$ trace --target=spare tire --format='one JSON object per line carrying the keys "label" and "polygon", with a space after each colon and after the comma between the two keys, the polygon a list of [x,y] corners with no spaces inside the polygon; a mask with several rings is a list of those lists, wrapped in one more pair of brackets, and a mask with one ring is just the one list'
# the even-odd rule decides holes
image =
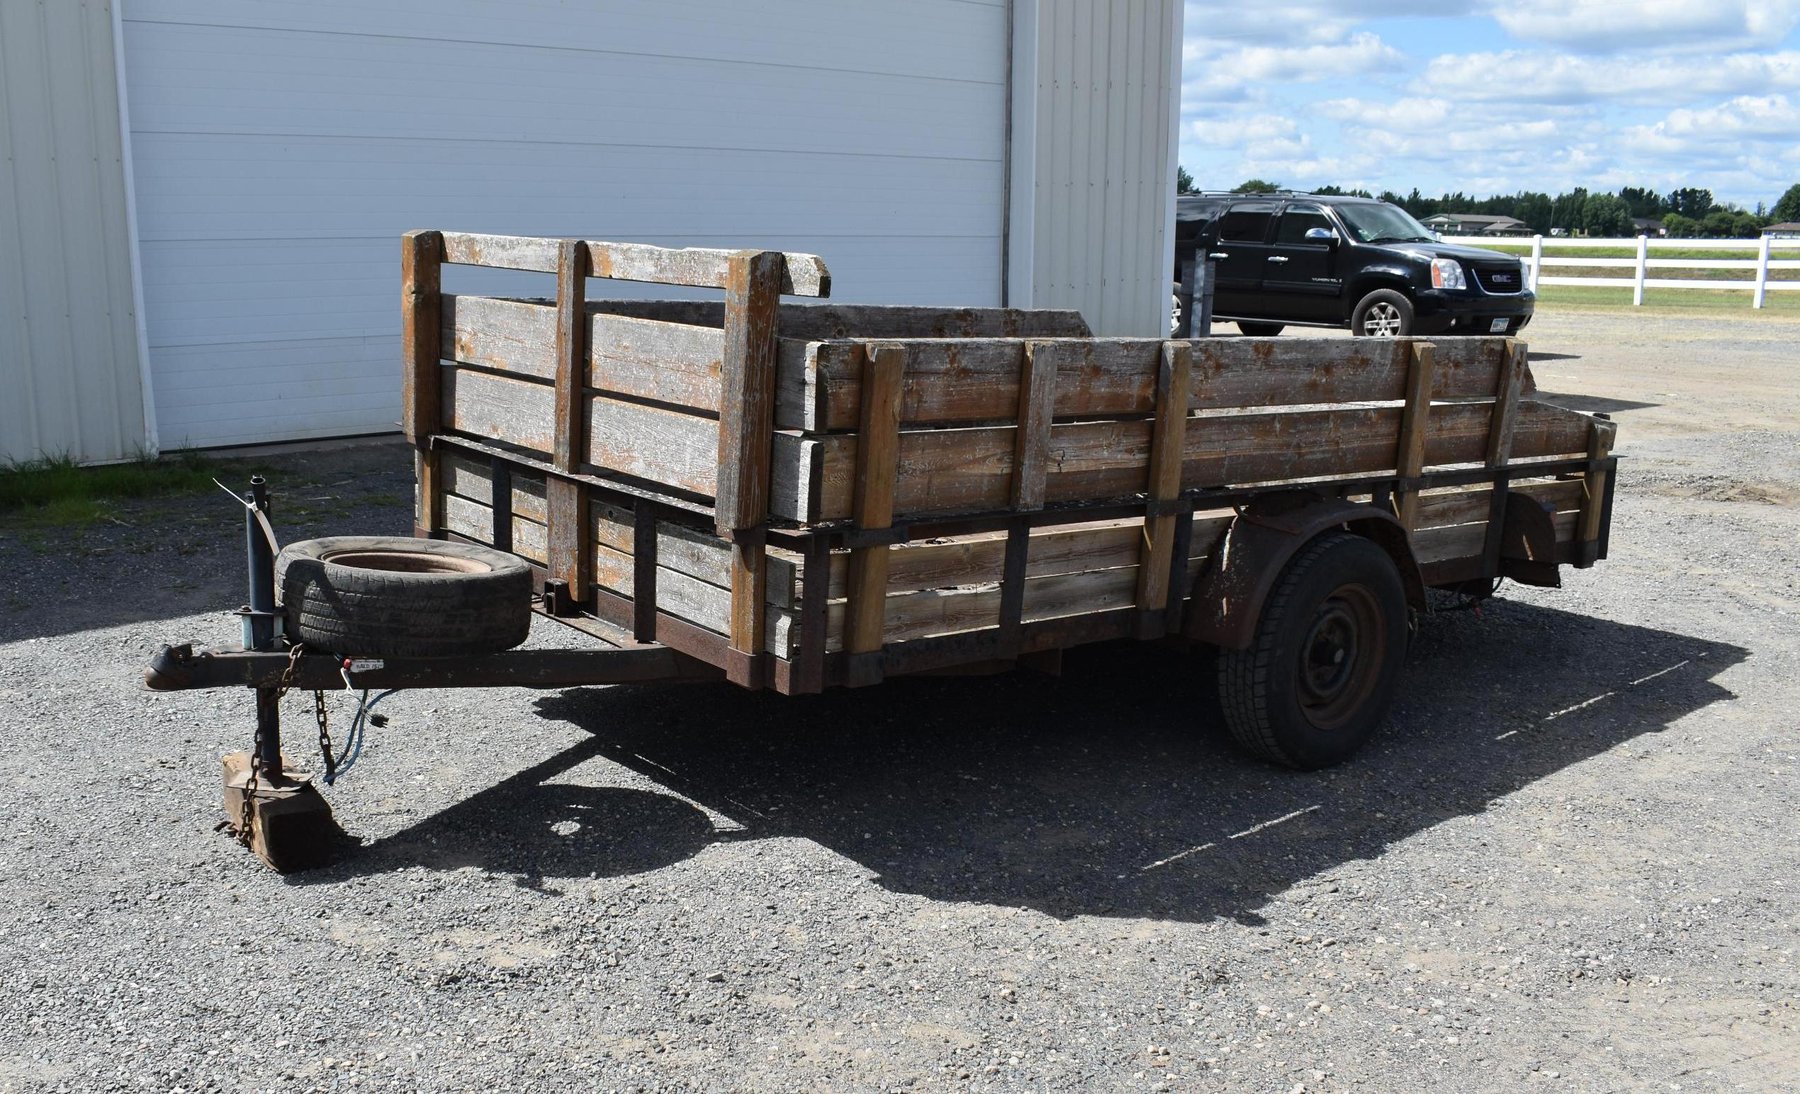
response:
{"label": "spare tire", "polygon": [[342,536],[303,541],[285,546],[276,560],[276,576],[286,617],[286,632],[292,640],[347,656],[398,657],[460,656],[497,652],[519,645],[529,633],[532,576],[529,564],[515,556],[477,545],[402,537]]}

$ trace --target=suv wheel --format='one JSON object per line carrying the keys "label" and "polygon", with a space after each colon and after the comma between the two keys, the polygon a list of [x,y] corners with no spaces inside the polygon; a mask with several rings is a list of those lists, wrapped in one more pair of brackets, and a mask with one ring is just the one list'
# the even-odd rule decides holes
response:
{"label": "suv wheel", "polygon": [[1352,333],[1357,336],[1390,337],[1404,337],[1413,333],[1415,315],[1413,305],[1403,294],[1391,289],[1378,289],[1363,297],[1352,313],[1351,324]]}
{"label": "suv wheel", "polygon": [[1273,337],[1279,335],[1285,327],[1282,323],[1238,321],[1236,323],[1243,335],[1258,337]]}

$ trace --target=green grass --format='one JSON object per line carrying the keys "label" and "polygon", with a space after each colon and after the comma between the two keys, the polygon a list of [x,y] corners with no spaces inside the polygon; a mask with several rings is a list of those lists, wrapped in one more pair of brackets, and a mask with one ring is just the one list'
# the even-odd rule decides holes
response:
{"label": "green grass", "polygon": [[1652,313],[1692,313],[1736,314],[1748,319],[1779,318],[1800,318],[1800,292],[1771,292],[1766,295],[1764,309],[1751,308],[1752,296],[1749,290],[1686,290],[1645,288],[1645,306],[1636,309],[1632,303],[1633,290],[1629,287],[1545,285],[1538,290],[1537,308],[1541,311],[1572,310],[1594,308],[1617,308]]}
{"label": "green grass", "polygon": [[16,514],[29,524],[79,527],[109,516],[117,500],[190,494],[216,488],[212,483],[220,465],[196,453],[185,452],[157,459],[142,459],[114,465],[83,467],[66,457],[56,457],[0,466],[0,515]]}

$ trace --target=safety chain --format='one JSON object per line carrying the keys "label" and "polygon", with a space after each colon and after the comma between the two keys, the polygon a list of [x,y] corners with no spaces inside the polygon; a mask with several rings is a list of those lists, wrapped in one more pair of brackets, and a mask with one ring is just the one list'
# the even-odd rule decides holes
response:
{"label": "safety chain", "polygon": [[314,710],[318,731],[318,740],[324,766],[326,782],[329,786],[335,777],[336,771],[332,740],[329,729],[327,708],[322,690],[314,690]]}
{"label": "safety chain", "polygon": [[[238,840],[248,848],[253,842],[253,824],[256,806],[256,794],[259,787],[259,770],[265,742],[262,719],[259,715],[255,732],[253,750],[250,760],[248,777],[244,786]],[[281,699],[292,687],[298,675],[299,663],[304,651],[303,644],[296,643],[290,651],[288,661],[278,682],[274,701],[278,708]],[[321,733],[324,733],[322,692],[318,698]]]}

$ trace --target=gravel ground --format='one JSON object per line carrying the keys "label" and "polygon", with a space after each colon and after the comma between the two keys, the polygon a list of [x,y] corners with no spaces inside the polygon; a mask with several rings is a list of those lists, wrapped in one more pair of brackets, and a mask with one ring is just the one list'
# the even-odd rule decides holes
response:
{"label": "gravel ground", "polygon": [[[1072,656],[1065,676],[915,681],[794,701],[716,687],[402,693],[353,774],[328,795],[361,846],[333,868],[281,878],[218,833],[218,757],[249,742],[249,697],[229,691],[150,695],[134,681],[160,641],[232,642],[241,580],[239,518],[223,497],[157,504],[70,534],[0,524],[0,1090],[1428,1090],[1794,1090],[1800,1070],[1800,794],[1800,575],[1800,323],[1757,318],[1646,320],[1614,312],[1545,314],[1531,330],[1540,387],[1619,418],[1625,456],[1610,560],[1555,591],[1509,588],[1483,611],[1427,619],[1391,722],[1367,752],[1337,771],[1298,775],[1242,759],[1203,717],[1208,688],[1198,660],[1175,650],[1125,646]],[[269,458],[283,537],[405,531],[411,466],[387,444]]]}

